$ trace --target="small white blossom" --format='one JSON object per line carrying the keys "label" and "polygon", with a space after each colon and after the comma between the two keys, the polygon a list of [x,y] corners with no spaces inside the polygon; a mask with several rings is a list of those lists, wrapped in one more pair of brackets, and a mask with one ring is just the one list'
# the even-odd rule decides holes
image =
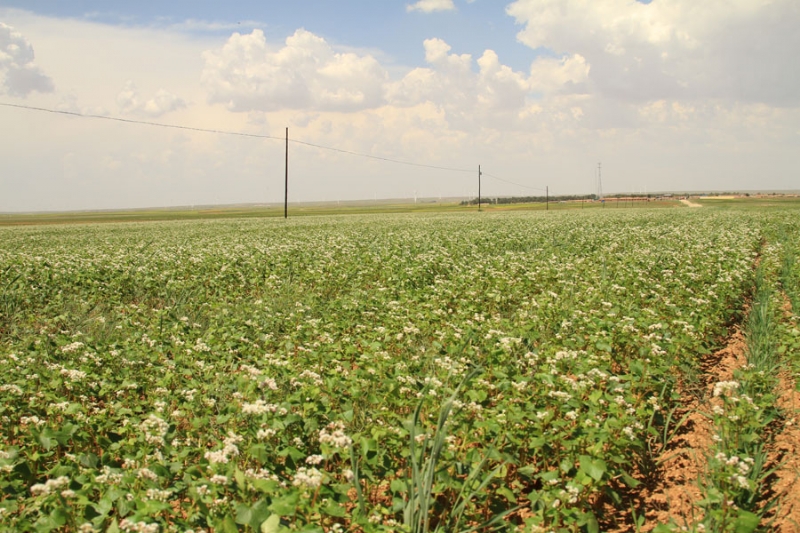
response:
{"label": "small white blossom", "polygon": [[322,473],[315,468],[310,468],[300,467],[295,475],[293,482],[294,486],[313,488],[318,488],[322,482]]}
{"label": "small white blossom", "polygon": [[341,422],[331,422],[327,427],[320,430],[319,435],[319,442],[325,444],[329,444],[337,448],[344,448],[349,447],[352,443],[352,439],[344,433],[344,424]]}

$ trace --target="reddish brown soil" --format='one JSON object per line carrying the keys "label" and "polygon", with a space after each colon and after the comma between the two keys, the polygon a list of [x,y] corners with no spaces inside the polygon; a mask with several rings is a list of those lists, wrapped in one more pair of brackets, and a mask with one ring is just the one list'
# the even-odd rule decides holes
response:
{"label": "reddish brown soil", "polygon": [[701,365],[703,373],[701,379],[704,389],[703,397],[689,397],[683,414],[690,413],[682,429],[659,458],[660,466],[660,482],[650,490],[645,499],[647,523],[645,530],[652,529],[655,525],[673,520],[680,525],[691,524],[703,516],[696,503],[702,499],[699,482],[705,470],[708,453],[713,441],[713,423],[709,417],[713,387],[717,382],[733,380],[734,371],[746,364],[745,350],[747,346],[740,330],[736,329],[724,348],[706,357]]}
{"label": "reddish brown soil", "polygon": [[[657,460],[656,470],[648,478],[638,477],[643,484],[626,495],[631,508],[638,509],[637,513],[646,519],[641,531],[651,531],[656,525],[673,521],[680,526],[692,524],[700,520],[703,511],[695,504],[702,499],[699,484],[705,470],[707,457],[713,441],[713,423],[707,415],[711,412],[713,387],[717,382],[733,380],[734,371],[746,364],[745,349],[747,344],[738,327],[730,337],[725,347],[705,357],[701,364],[702,373],[699,379],[699,386],[690,391],[687,386],[683,387],[682,396],[683,407],[676,412],[673,418],[676,423],[686,416],[685,422]],[[606,525],[606,530],[618,533],[637,531],[632,518],[627,512],[625,517],[618,517],[615,523]]]}
{"label": "reddish brown soil", "polygon": [[776,435],[770,448],[768,468],[776,468],[771,489],[772,495],[777,503],[775,508],[765,516],[764,524],[770,526],[773,531],[784,533],[800,533],[800,393],[796,390],[794,381],[788,374],[780,378],[778,405],[785,413],[786,421],[781,431]]}
{"label": "reddish brown soil", "polygon": [[[779,378],[777,406],[785,413],[785,423],[775,437],[769,451],[767,469],[775,469],[770,495],[777,503],[773,510],[767,513],[763,523],[773,531],[784,533],[800,533],[800,393],[797,389],[796,381],[790,372],[784,372]],[[792,321],[792,305],[784,293],[783,314],[786,319]]]}

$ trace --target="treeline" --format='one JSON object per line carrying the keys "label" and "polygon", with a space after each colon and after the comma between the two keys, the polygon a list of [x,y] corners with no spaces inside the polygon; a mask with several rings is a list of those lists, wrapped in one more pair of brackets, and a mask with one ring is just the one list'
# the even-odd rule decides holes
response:
{"label": "treeline", "polygon": [[[571,195],[549,196],[533,196],[511,197],[482,198],[481,203],[486,204],[503,204],[526,203],[544,203],[548,201],[552,202],[567,201],[594,200],[597,198],[593,193],[592,195]],[[478,198],[462,201],[460,205],[478,205]]]}

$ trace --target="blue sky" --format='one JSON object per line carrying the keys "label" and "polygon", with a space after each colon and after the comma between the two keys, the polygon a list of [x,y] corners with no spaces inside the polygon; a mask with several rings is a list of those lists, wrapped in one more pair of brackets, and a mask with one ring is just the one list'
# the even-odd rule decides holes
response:
{"label": "blue sky", "polygon": [[[528,195],[548,186],[552,194],[594,193],[596,163],[603,161],[603,189],[608,192],[797,189],[800,139],[800,10],[795,0],[752,1],[694,0],[481,0],[194,2],[115,2],[7,0],[0,3],[0,103],[278,137],[289,127],[292,139],[358,153],[442,167],[483,170],[504,180],[485,179],[484,195]],[[281,201],[284,158],[281,143],[70,117],[0,106],[0,139],[0,212]],[[399,165],[296,144],[292,146],[292,201],[475,195],[477,179],[469,173]]]}
{"label": "blue sky", "polygon": [[[349,1],[319,0],[202,2],[180,0],[167,2],[147,0],[135,2],[61,1],[12,0],[3,2],[6,6],[29,10],[48,16],[84,19],[115,25],[162,26],[181,23],[189,19],[206,22],[243,23],[239,31],[250,31],[257,25],[269,39],[281,40],[301,27],[341,45],[381,51],[390,60],[409,65],[421,63],[425,52],[417,44],[428,38],[437,37],[446,41],[461,53],[479,55],[487,48],[494,49],[506,63],[517,69],[525,69],[538,53],[517,41],[515,35],[521,28],[505,12],[506,3],[495,0],[480,0],[469,3],[463,0],[456,0],[456,10],[429,13],[407,12],[408,2],[389,0],[359,0]],[[207,32],[221,34],[231,33],[226,29]]]}

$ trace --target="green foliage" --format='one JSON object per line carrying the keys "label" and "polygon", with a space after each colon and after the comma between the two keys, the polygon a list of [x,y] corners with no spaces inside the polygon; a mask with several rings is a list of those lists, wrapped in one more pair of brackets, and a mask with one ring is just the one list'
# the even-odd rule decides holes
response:
{"label": "green foliage", "polygon": [[[632,472],[651,462],[680,422],[674,419],[676,375],[694,368],[699,355],[713,349],[742,306],[762,228],[784,222],[778,215],[685,211],[654,213],[596,211],[535,214],[318,217],[293,220],[242,220],[0,229],[0,510],[3,527],[12,530],[96,530],[341,531],[358,526],[363,532],[465,530],[477,525],[596,531],[604,519],[592,504],[602,497],[618,498],[610,480],[636,485]],[[524,505],[525,514],[507,512]]]}

